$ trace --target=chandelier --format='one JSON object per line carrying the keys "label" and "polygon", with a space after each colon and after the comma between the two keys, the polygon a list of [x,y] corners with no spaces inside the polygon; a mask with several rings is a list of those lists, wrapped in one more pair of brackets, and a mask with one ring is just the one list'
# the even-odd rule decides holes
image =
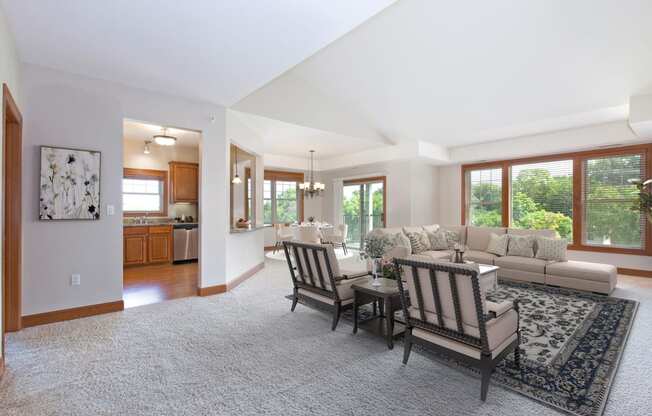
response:
{"label": "chandelier", "polygon": [[325,190],[325,185],[322,183],[314,181],[314,150],[310,150],[310,157],[309,178],[309,182],[306,182],[299,184],[299,188],[310,198],[321,195],[321,192]]}

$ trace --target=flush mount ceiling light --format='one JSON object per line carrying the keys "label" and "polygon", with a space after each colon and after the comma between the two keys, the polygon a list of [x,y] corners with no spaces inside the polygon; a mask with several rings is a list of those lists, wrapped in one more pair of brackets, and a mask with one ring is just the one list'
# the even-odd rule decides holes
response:
{"label": "flush mount ceiling light", "polygon": [[172,136],[167,135],[167,128],[163,128],[163,130],[162,134],[157,135],[153,136],[153,140],[157,145],[166,146],[171,146],[176,144],[177,138]]}
{"label": "flush mount ceiling light", "polygon": [[150,146],[151,141],[145,141],[145,143],[143,153],[145,154],[149,154],[151,153]]}
{"label": "flush mount ceiling light", "polygon": [[314,150],[310,150],[309,180],[310,181],[299,184],[299,188],[303,191],[305,195],[311,198],[321,195],[321,192],[325,190],[325,185],[322,183],[314,181]]}

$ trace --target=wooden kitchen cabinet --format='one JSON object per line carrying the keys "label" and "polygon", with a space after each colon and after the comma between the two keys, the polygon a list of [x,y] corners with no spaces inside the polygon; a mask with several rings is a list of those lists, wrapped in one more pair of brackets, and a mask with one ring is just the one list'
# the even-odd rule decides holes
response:
{"label": "wooden kitchen cabinet", "polygon": [[198,169],[199,165],[197,163],[181,162],[171,161],[173,162],[169,162],[169,173],[170,179],[169,183],[170,191],[170,202],[173,203],[183,202],[192,203],[197,203],[199,190],[198,189]]}
{"label": "wooden kitchen cabinet", "polygon": [[169,262],[173,259],[172,252],[172,227],[168,225],[168,226],[149,226],[148,247],[148,259],[149,263],[158,263]]}
{"label": "wooden kitchen cabinet", "polygon": [[147,247],[148,229],[147,225],[142,227],[124,227],[124,231],[123,235],[124,239],[124,249],[123,247],[124,257],[123,262],[124,266],[147,264]]}
{"label": "wooden kitchen cabinet", "polygon": [[140,265],[171,262],[173,258],[173,237],[171,225],[162,225],[160,226],[136,226],[124,227],[124,257],[123,262],[124,266]]}

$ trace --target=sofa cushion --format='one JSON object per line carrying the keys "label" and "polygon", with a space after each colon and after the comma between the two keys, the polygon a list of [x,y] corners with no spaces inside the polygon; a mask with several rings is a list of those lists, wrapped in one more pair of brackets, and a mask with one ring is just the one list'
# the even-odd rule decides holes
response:
{"label": "sofa cushion", "polygon": [[546,267],[550,262],[545,260],[533,258],[529,258],[517,256],[507,256],[495,258],[495,265],[502,268],[537,273],[544,274]]}
{"label": "sofa cushion", "polygon": [[509,235],[509,243],[508,248],[507,255],[512,256],[517,256],[529,258],[535,257],[534,256],[535,235]]}
{"label": "sofa cushion", "polygon": [[491,234],[493,233],[499,235],[506,234],[506,228],[499,227],[499,228],[486,227],[482,227],[469,226],[467,229],[467,240],[466,244],[470,249],[475,250],[486,251],[489,243]]}
{"label": "sofa cushion", "polygon": [[476,262],[482,264],[486,264],[493,265],[495,260],[498,256],[484,251],[474,250],[467,250],[464,254],[464,259]]}
{"label": "sofa cushion", "polygon": [[452,252],[449,250],[431,250],[429,251],[425,251],[421,253],[419,253],[423,256],[427,256],[432,259],[437,260],[451,261]]}
{"label": "sofa cushion", "polygon": [[424,232],[424,228],[420,226],[404,226],[403,229],[403,231],[406,235],[410,233],[420,232]]}
{"label": "sofa cushion", "polygon": [[500,235],[492,233],[490,236],[490,238],[487,249],[486,251],[490,253],[495,254],[499,256],[505,256],[507,253],[509,238],[507,234]]}
{"label": "sofa cushion", "polygon": [[451,245],[448,238],[450,232],[444,231],[439,231],[435,232],[426,232],[430,242],[430,248],[433,250],[445,250],[449,249]]}
{"label": "sofa cushion", "polygon": [[524,236],[531,236],[538,237],[536,236],[551,238],[557,238],[558,236],[557,232],[554,230],[545,229],[537,230],[528,229],[508,228],[507,233],[511,235]]}
{"label": "sofa cushion", "polygon": [[433,233],[439,231],[439,227],[440,228],[438,224],[433,224],[431,225],[425,225],[421,228],[427,232]]}
{"label": "sofa cushion", "polygon": [[412,254],[419,254],[425,251],[430,250],[430,242],[427,235],[426,235],[425,231],[422,230],[418,232],[408,232],[407,235],[408,239],[409,239],[412,251]]}
{"label": "sofa cushion", "polygon": [[547,260],[562,261],[567,261],[567,246],[568,244],[566,239],[557,239],[542,237],[536,237],[537,247],[536,254],[536,258]]}
{"label": "sofa cushion", "polygon": [[617,276],[617,271],[616,267],[612,265],[588,262],[576,261],[570,261],[550,263],[546,268],[546,274],[550,275],[602,282],[606,282],[615,281]]}
{"label": "sofa cushion", "polygon": [[456,237],[454,241],[461,244],[466,245],[466,239],[467,241],[466,232],[466,226],[440,226],[440,230],[452,232],[451,236],[453,235]]}

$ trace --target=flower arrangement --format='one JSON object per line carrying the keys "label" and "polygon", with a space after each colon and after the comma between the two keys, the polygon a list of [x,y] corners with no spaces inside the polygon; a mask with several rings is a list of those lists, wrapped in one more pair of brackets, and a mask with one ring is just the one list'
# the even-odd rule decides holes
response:
{"label": "flower arrangement", "polygon": [[636,179],[630,180],[629,182],[637,186],[638,192],[638,199],[634,203],[631,210],[643,212],[647,217],[648,221],[652,223],[652,178],[643,181]]}
{"label": "flower arrangement", "polygon": [[383,236],[371,235],[371,233],[365,237],[364,242],[364,249],[361,253],[362,258],[366,259],[375,258],[382,258],[387,251],[393,247],[393,244],[387,236]]}

